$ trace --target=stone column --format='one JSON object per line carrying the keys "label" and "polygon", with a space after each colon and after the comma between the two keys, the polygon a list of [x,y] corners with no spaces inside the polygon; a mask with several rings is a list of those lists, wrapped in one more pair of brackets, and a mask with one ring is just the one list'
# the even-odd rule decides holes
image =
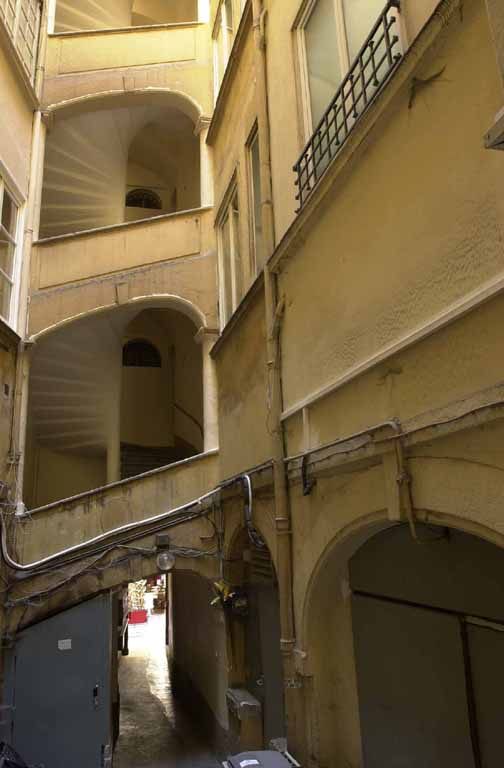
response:
{"label": "stone column", "polygon": [[194,130],[195,135],[199,136],[200,142],[200,203],[201,207],[213,206],[213,175],[211,149],[206,142],[210,122],[210,118],[204,116],[200,116]]}
{"label": "stone column", "polygon": [[210,20],[210,0],[198,0],[198,21],[201,23],[208,23]]}
{"label": "stone column", "polygon": [[109,377],[107,411],[107,484],[121,480],[121,458],[120,454],[121,438],[121,405],[122,383],[122,347],[119,341],[110,352]]}
{"label": "stone column", "polygon": [[218,419],[218,392],[217,379],[215,365],[210,353],[213,346],[218,336],[218,331],[215,329],[210,329],[201,327],[195,336],[195,341],[201,344],[202,348],[203,378],[203,417],[204,439],[204,452],[219,448]]}

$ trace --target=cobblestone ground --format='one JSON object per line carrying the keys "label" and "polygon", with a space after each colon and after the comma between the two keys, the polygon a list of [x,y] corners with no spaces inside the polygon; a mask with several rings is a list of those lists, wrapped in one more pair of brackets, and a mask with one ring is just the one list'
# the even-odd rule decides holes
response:
{"label": "cobblestone ground", "polygon": [[130,626],[129,637],[130,655],[120,659],[119,678],[121,697],[121,718],[120,733],[114,757],[114,768],[219,768],[219,764],[198,730],[198,713],[189,711],[181,706],[174,697],[172,692],[164,643],[165,623],[163,615],[150,615],[147,624]]}

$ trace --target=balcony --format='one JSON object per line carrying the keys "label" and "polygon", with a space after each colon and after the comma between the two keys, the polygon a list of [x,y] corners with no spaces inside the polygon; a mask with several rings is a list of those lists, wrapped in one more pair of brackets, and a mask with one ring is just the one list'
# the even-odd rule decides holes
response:
{"label": "balcony", "polygon": [[103,227],[78,233],[47,238],[38,241],[35,245],[35,256],[33,260],[32,291],[39,291],[104,275],[116,273],[196,255],[211,248],[213,238],[211,209],[195,209],[186,211],[162,215],[152,218]]}
{"label": "balcony", "polygon": [[321,179],[346,142],[351,132],[381,91],[397,67],[402,57],[402,50],[399,29],[400,0],[389,0],[366,39],[342,81],[336,93],[316,127],[293,168],[296,177],[298,212],[303,208]]}
{"label": "balcony", "polygon": [[[23,519],[24,525],[17,527],[17,546],[21,562],[28,562],[49,556],[61,549],[75,545],[128,523],[137,522],[188,503],[199,496],[212,490],[218,484],[218,452],[210,451],[139,476],[118,482],[33,510]],[[203,533],[208,533],[208,523]]]}
{"label": "balcony", "polygon": [[198,58],[198,50],[205,50],[206,44],[199,22],[185,22],[185,23],[106,30],[90,30],[52,35],[49,40],[47,70],[48,77],[131,67],[190,62]]}

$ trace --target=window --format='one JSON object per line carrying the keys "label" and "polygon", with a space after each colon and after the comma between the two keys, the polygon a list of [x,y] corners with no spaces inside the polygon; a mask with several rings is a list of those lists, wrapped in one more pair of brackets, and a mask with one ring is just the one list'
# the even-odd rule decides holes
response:
{"label": "window", "polygon": [[10,36],[19,55],[22,63],[30,79],[34,78],[41,10],[41,0],[0,0],[0,18],[3,22],[9,35]]}
{"label": "window", "polygon": [[256,127],[253,132],[248,144],[249,160],[249,185],[250,207],[250,225],[253,259],[252,272],[257,273],[262,269],[264,262],[264,250],[262,221],[261,196],[260,161],[258,132]]}
{"label": "window", "polygon": [[0,201],[1,213],[0,236],[0,317],[7,322],[11,321],[14,277],[14,273],[16,262],[16,253],[19,210],[13,198],[0,178]]}
{"label": "window", "polygon": [[234,6],[234,0],[221,0],[216,16],[213,33],[214,49],[214,92],[215,99],[217,98],[221,82],[222,82],[233,44],[234,37],[236,30],[235,20],[236,10]]}
{"label": "window", "polygon": [[400,11],[400,0],[308,0],[297,20],[301,79],[300,85],[306,143],[301,155],[295,164],[298,210],[302,208],[332,160],[344,144],[359,117],[363,114],[378,92],[383,87],[402,58]]}
{"label": "window", "polygon": [[219,257],[220,303],[221,325],[225,325],[235,310],[242,296],[242,269],[239,238],[239,215],[238,196],[235,182],[233,183],[226,197],[224,206],[219,217],[217,227]]}
{"label": "window", "polygon": [[162,210],[162,203],[161,199],[157,193],[148,189],[139,188],[131,190],[127,193],[125,203],[126,207],[135,207],[156,210]]}
{"label": "window", "polygon": [[307,133],[310,134],[321,118],[373,27],[380,14],[385,8],[385,0],[316,0],[308,4],[300,21],[302,70],[304,71],[304,81],[305,101],[308,107]]}
{"label": "window", "polygon": [[123,348],[123,367],[161,368],[161,357],[157,348],[151,343],[142,339],[136,339],[126,343]]}

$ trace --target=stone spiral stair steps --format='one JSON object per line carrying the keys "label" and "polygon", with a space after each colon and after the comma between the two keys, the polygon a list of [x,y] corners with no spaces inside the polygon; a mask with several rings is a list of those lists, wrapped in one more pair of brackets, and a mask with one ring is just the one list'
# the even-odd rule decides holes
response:
{"label": "stone spiral stair steps", "polygon": [[[92,110],[57,119],[47,137],[41,209],[40,239],[121,223],[125,221],[125,200],[129,151],[134,140],[136,151],[140,152],[145,165],[153,172],[172,177],[174,173],[168,141],[184,131],[192,134],[192,127],[187,116],[176,110],[170,110],[154,104],[132,104],[131,106],[107,109],[95,105]],[[150,125],[147,135],[141,132]]]}
{"label": "stone spiral stair steps", "polygon": [[35,348],[31,369],[29,414],[32,433],[38,443],[56,451],[67,451],[80,453],[103,454],[107,443],[107,411],[111,370],[107,364],[113,344],[119,344],[112,328],[102,325],[99,336],[94,328],[76,328],[72,330],[72,343],[61,340],[61,333],[55,332],[52,338],[48,338],[39,349]]}
{"label": "stone spiral stair steps", "polygon": [[107,0],[107,2],[99,2],[99,0],[58,0],[56,15],[55,32],[72,32],[81,30],[125,27],[131,25],[131,17],[133,0]]}

